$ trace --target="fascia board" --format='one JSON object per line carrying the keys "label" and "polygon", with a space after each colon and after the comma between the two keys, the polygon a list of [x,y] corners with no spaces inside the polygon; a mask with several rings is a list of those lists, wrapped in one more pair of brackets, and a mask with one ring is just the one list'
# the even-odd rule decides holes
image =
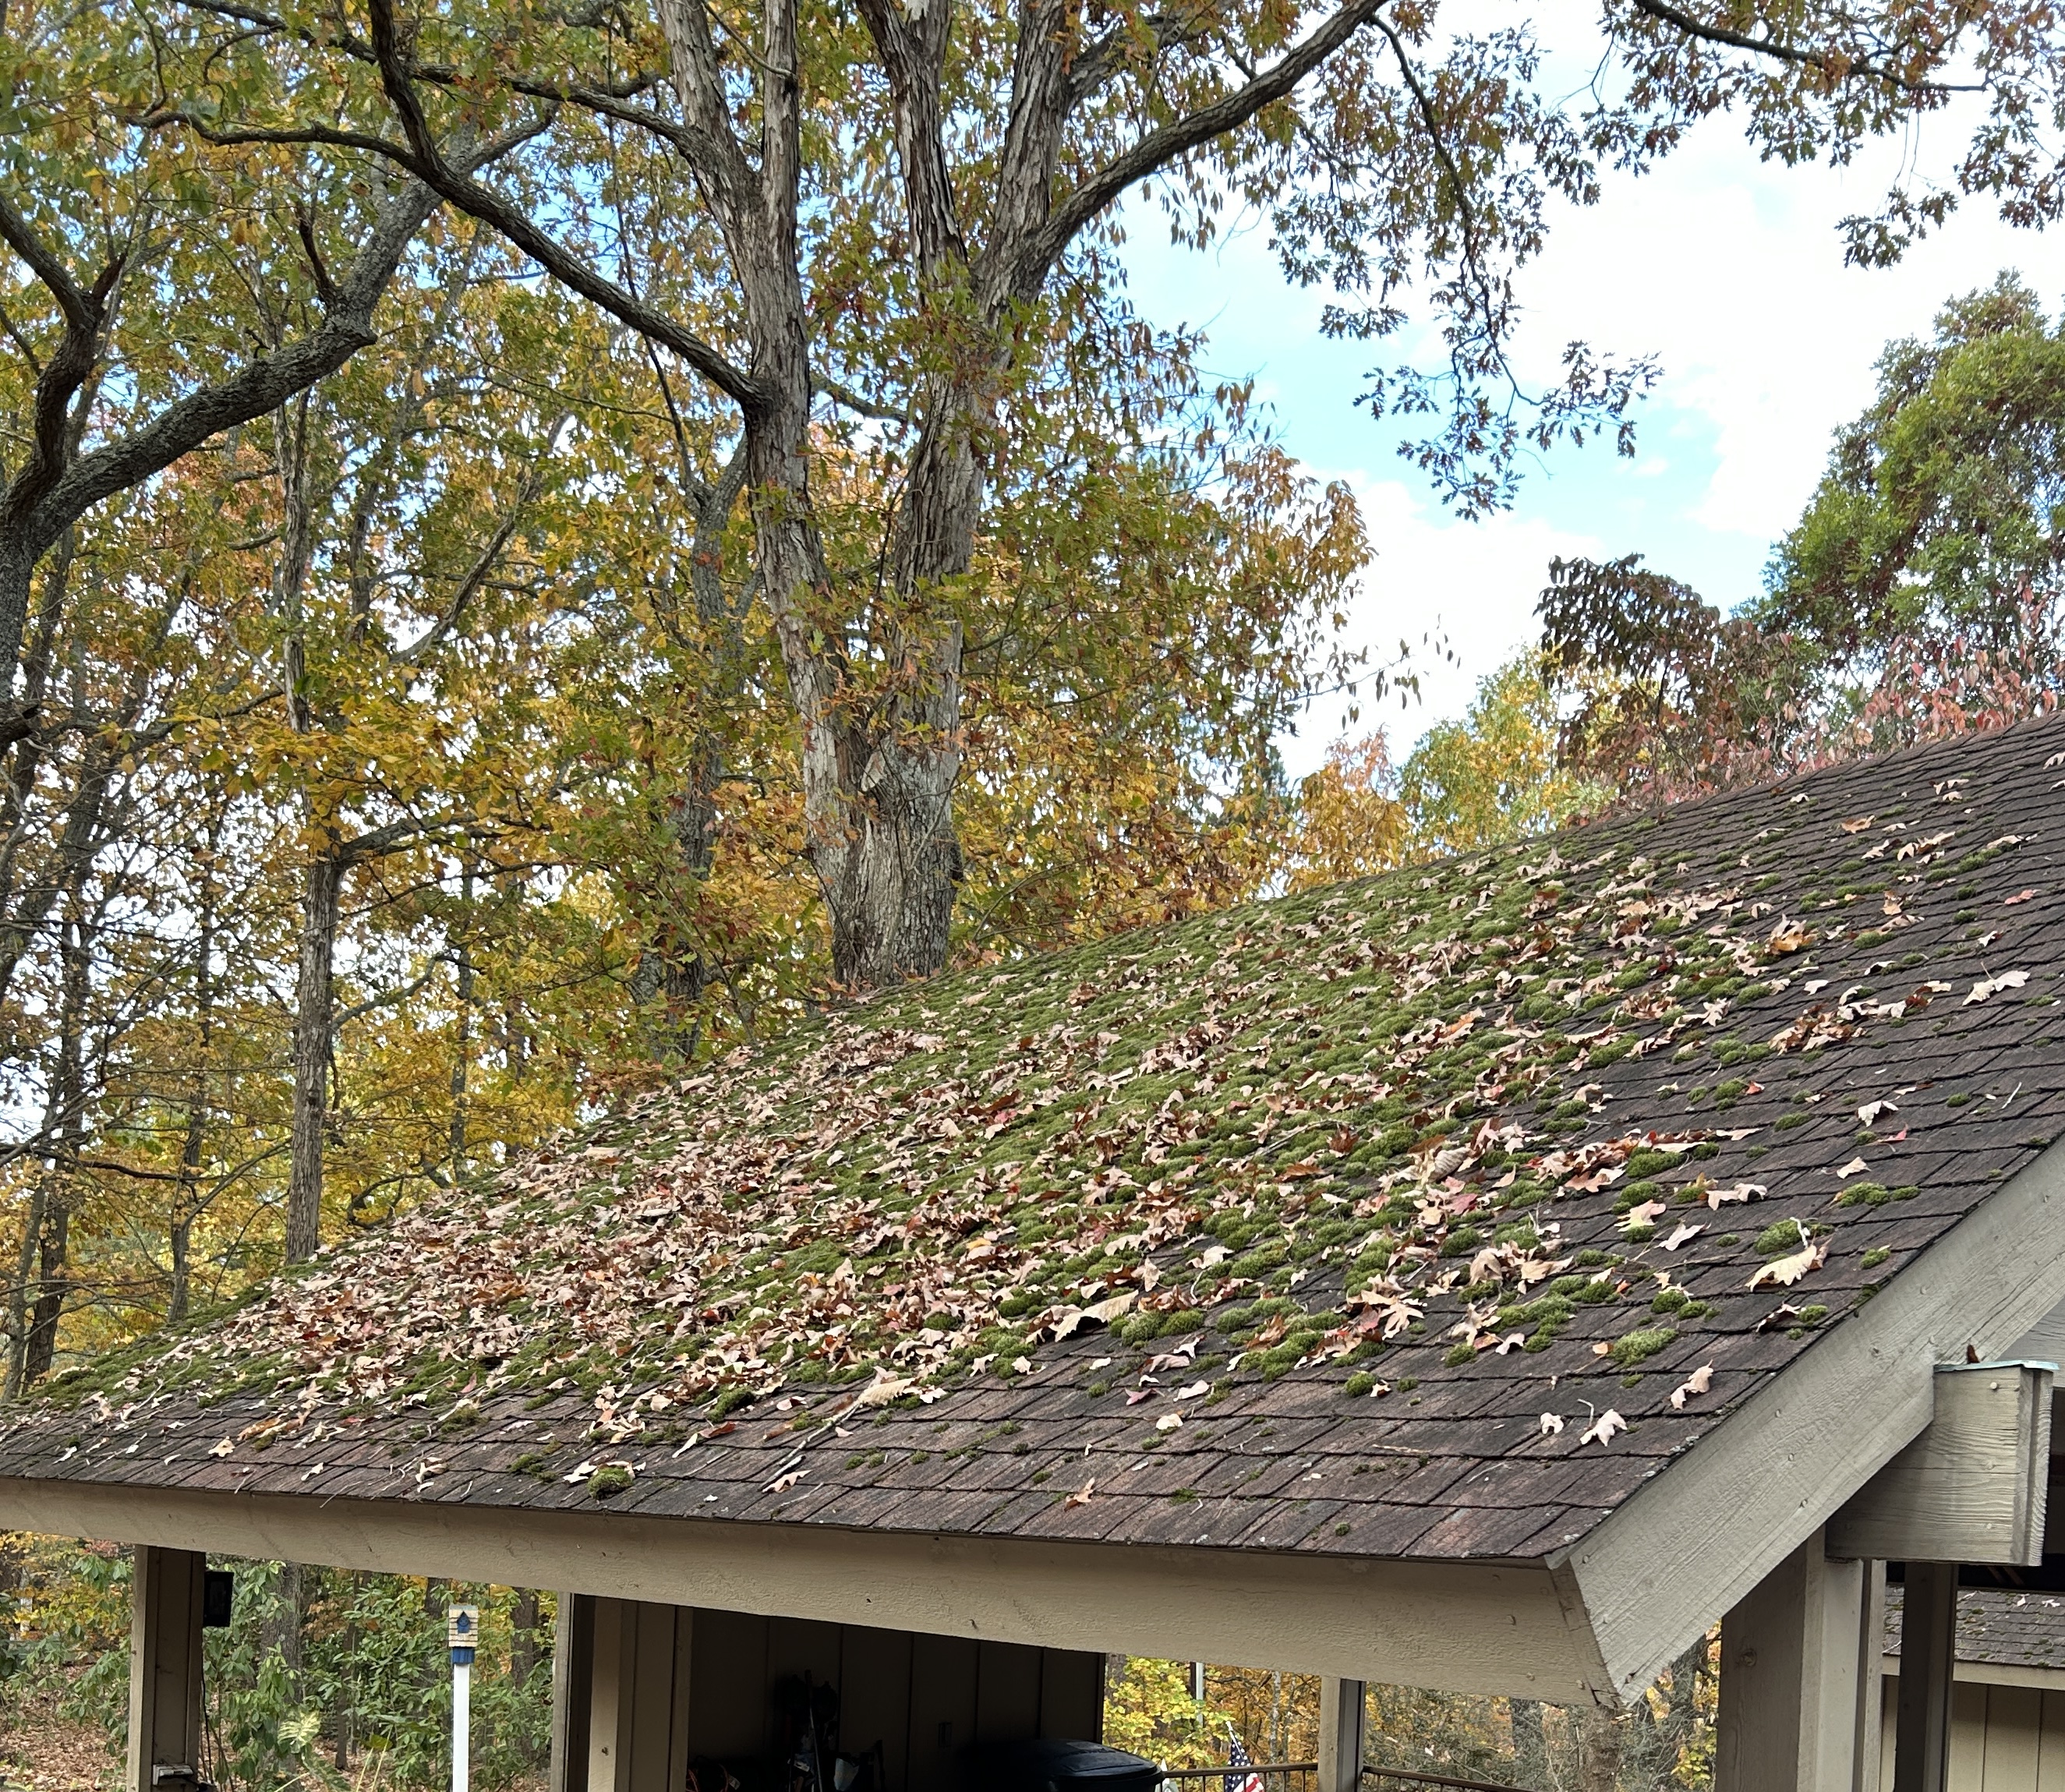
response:
{"label": "fascia board", "polygon": [[1573,1580],[1618,1699],[1632,1696],[1761,1580],[1930,1423],[1936,1364],[2000,1354],[2065,1296],[2065,1144],[2054,1144],[1917,1257],[1861,1310],[1833,1326],[1710,1434],[1638,1491],[1587,1536],[1550,1560]]}
{"label": "fascia board", "polygon": [[429,1501],[326,1499],[8,1477],[0,1479],[0,1524],[11,1528],[382,1571],[1168,1659],[1210,1659],[1364,1681],[1568,1702],[1592,1699],[1602,1677],[1598,1655],[1557,1576],[1542,1563],[1425,1562],[1150,1545],[1035,1542],[576,1511],[498,1509]]}

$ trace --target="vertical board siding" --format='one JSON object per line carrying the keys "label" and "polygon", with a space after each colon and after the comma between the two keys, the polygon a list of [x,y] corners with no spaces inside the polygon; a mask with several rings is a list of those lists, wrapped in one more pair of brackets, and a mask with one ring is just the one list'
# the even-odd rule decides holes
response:
{"label": "vertical board siding", "polygon": [[843,1632],[841,1682],[843,1743],[848,1753],[859,1753],[881,1744],[885,1786],[892,1792],[907,1785],[914,1638],[908,1633],[847,1626]]}
{"label": "vertical board siding", "polygon": [[[838,1689],[841,1750],[859,1756],[880,1743],[887,1792],[960,1792],[963,1753],[971,1744],[1049,1736],[1096,1739],[1101,1734],[1102,1657],[1090,1653],[698,1608],[683,1610],[688,1709],[683,1754],[738,1762],[765,1758],[776,1746],[774,1689],[791,1675]],[[645,1763],[628,1792],[648,1792]],[[679,1783],[653,1780],[654,1790]]]}
{"label": "vertical board siding", "polygon": [[1039,1734],[1042,1650],[1032,1646],[985,1641],[979,1645],[976,1711],[973,1739],[981,1743],[1034,1738]]}
{"label": "vertical board siding", "polygon": [[1986,1687],[1984,1763],[1980,1792],[2039,1792],[2039,1753],[2044,1695],[2040,1689],[1993,1685]]}
{"label": "vertical board siding", "polygon": [[976,1645],[965,1639],[919,1634],[913,1637],[912,1679],[906,1792],[932,1792],[956,1785],[959,1752],[975,1738],[979,1660]]}
{"label": "vertical board siding", "polygon": [[[2065,1792],[2065,1690],[1959,1681],[1954,1686],[1947,1792]],[[1897,1677],[1889,1673],[1883,1681],[1881,1787],[1892,1786],[1896,1751]]]}

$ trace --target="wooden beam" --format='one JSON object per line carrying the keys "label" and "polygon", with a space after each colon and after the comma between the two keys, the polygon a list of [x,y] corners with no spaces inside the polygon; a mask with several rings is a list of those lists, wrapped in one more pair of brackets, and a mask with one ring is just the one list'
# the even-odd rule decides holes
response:
{"label": "wooden beam", "polygon": [[590,1705],[587,1694],[592,1675],[596,1600],[592,1596],[563,1592],[558,1596],[554,1638],[552,1703],[548,1792],[588,1792]]}
{"label": "wooden beam", "polygon": [[1724,1619],[1714,1792],[1852,1792],[1859,1721],[1861,1632],[1865,1616],[1865,1576],[1861,1562],[1829,1560],[1817,1533],[1788,1558]]}
{"label": "wooden beam", "polygon": [[1946,1792],[1955,1650],[1957,1568],[1954,1564],[1911,1563],[1906,1565],[1903,1604],[1893,1792]]}
{"label": "wooden beam", "polygon": [[148,1546],[137,1548],[133,1565],[129,1733],[125,1779],[126,1792],[192,1792],[199,1785],[202,1745],[202,1630],[204,1555],[184,1549]]}
{"label": "wooden beam", "polygon": [[1317,1792],[1360,1792],[1363,1765],[1367,1686],[1364,1681],[1328,1677],[1322,1679],[1318,1749]]}
{"label": "wooden beam", "polygon": [[2047,1362],[1943,1366],[1934,1379],[1934,1416],[1930,1425],[1845,1503],[1829,1525],[1829,1547],[1833,1553],[1869,1559],[2038,1565],[2041,1562],[2049,1463],[2053,1369]]}
{"label": "wooden beam", "polygon": [[1239,1549],[1217,1551],[855,1531],[802,1524],[653,1518],[601,1510],[511,1510],[434,1501],[366,1501],[0,1478],[0,1526],[67,1536],[192,1544],[247,1557],[532,1587],[1158,1659],[1231,1659],[1256,1667],[1567,1704],[1611,1697],[1582,1609],[1542,1564],[1407,1561]]}

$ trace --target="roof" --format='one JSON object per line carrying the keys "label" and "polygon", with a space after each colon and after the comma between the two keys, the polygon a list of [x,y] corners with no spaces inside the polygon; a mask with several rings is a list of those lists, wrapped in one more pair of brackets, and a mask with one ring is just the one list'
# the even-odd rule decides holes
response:
{"label": "roof", "polygon": [[[1956,1656],[1958,1662],[1998,1667],[2047,1669],[2065,1673],[2065,1596],[2047,1592],[1989,1588],[1962,1588],[1958,1596]],[[1896,1585],[1886,1590],[1884,1653],[1897,1659],[1901,1652],[1901,1627],[1904,1589]]]}
{"label": "roof", "polygon": [[[455,1197],[333,1249],[233,1312],[111,1362],[21,1411],[0,1431],[0,1478],[719,1519],[1000,1538],[1073,1539],[1448,1562],[1561,1560],[1654,1477],[1704,1445],[1800,1363],[1845,1362],[1837,1342],[2044,1150],[2064,1112],[2065,728],[2046,721],[1029,959],[894,991],[723,1062]],[[1851,1370],[1842,1413],[1813,1416],[1796,1467],[1833,1503],[1926,1422],[1926,1358],[1913,1383]],[[1971,1266],[2017,1334],[2065,1290],[2065,1271],[2006,1241]],[[1937,1296],[1914,1281],[1912,1348],[1926,1349]],[[1812,1440],[1849,1423],[1862,1441],[1817,1466]],[[1764,1526],[1738,1474],[1726,1508]]]}

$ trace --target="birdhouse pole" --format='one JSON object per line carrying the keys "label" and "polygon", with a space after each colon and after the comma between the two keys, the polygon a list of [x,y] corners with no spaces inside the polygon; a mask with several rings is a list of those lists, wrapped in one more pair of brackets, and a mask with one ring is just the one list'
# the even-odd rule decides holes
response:
{"label": "birdhouse pole", "polygon": [[447,1608],[447,1641],[452,1669],[451,1743],[451,1792],[470,1792],[470,1682],[479,1634],[479,1608],[471,1604],[455,1604]]}

